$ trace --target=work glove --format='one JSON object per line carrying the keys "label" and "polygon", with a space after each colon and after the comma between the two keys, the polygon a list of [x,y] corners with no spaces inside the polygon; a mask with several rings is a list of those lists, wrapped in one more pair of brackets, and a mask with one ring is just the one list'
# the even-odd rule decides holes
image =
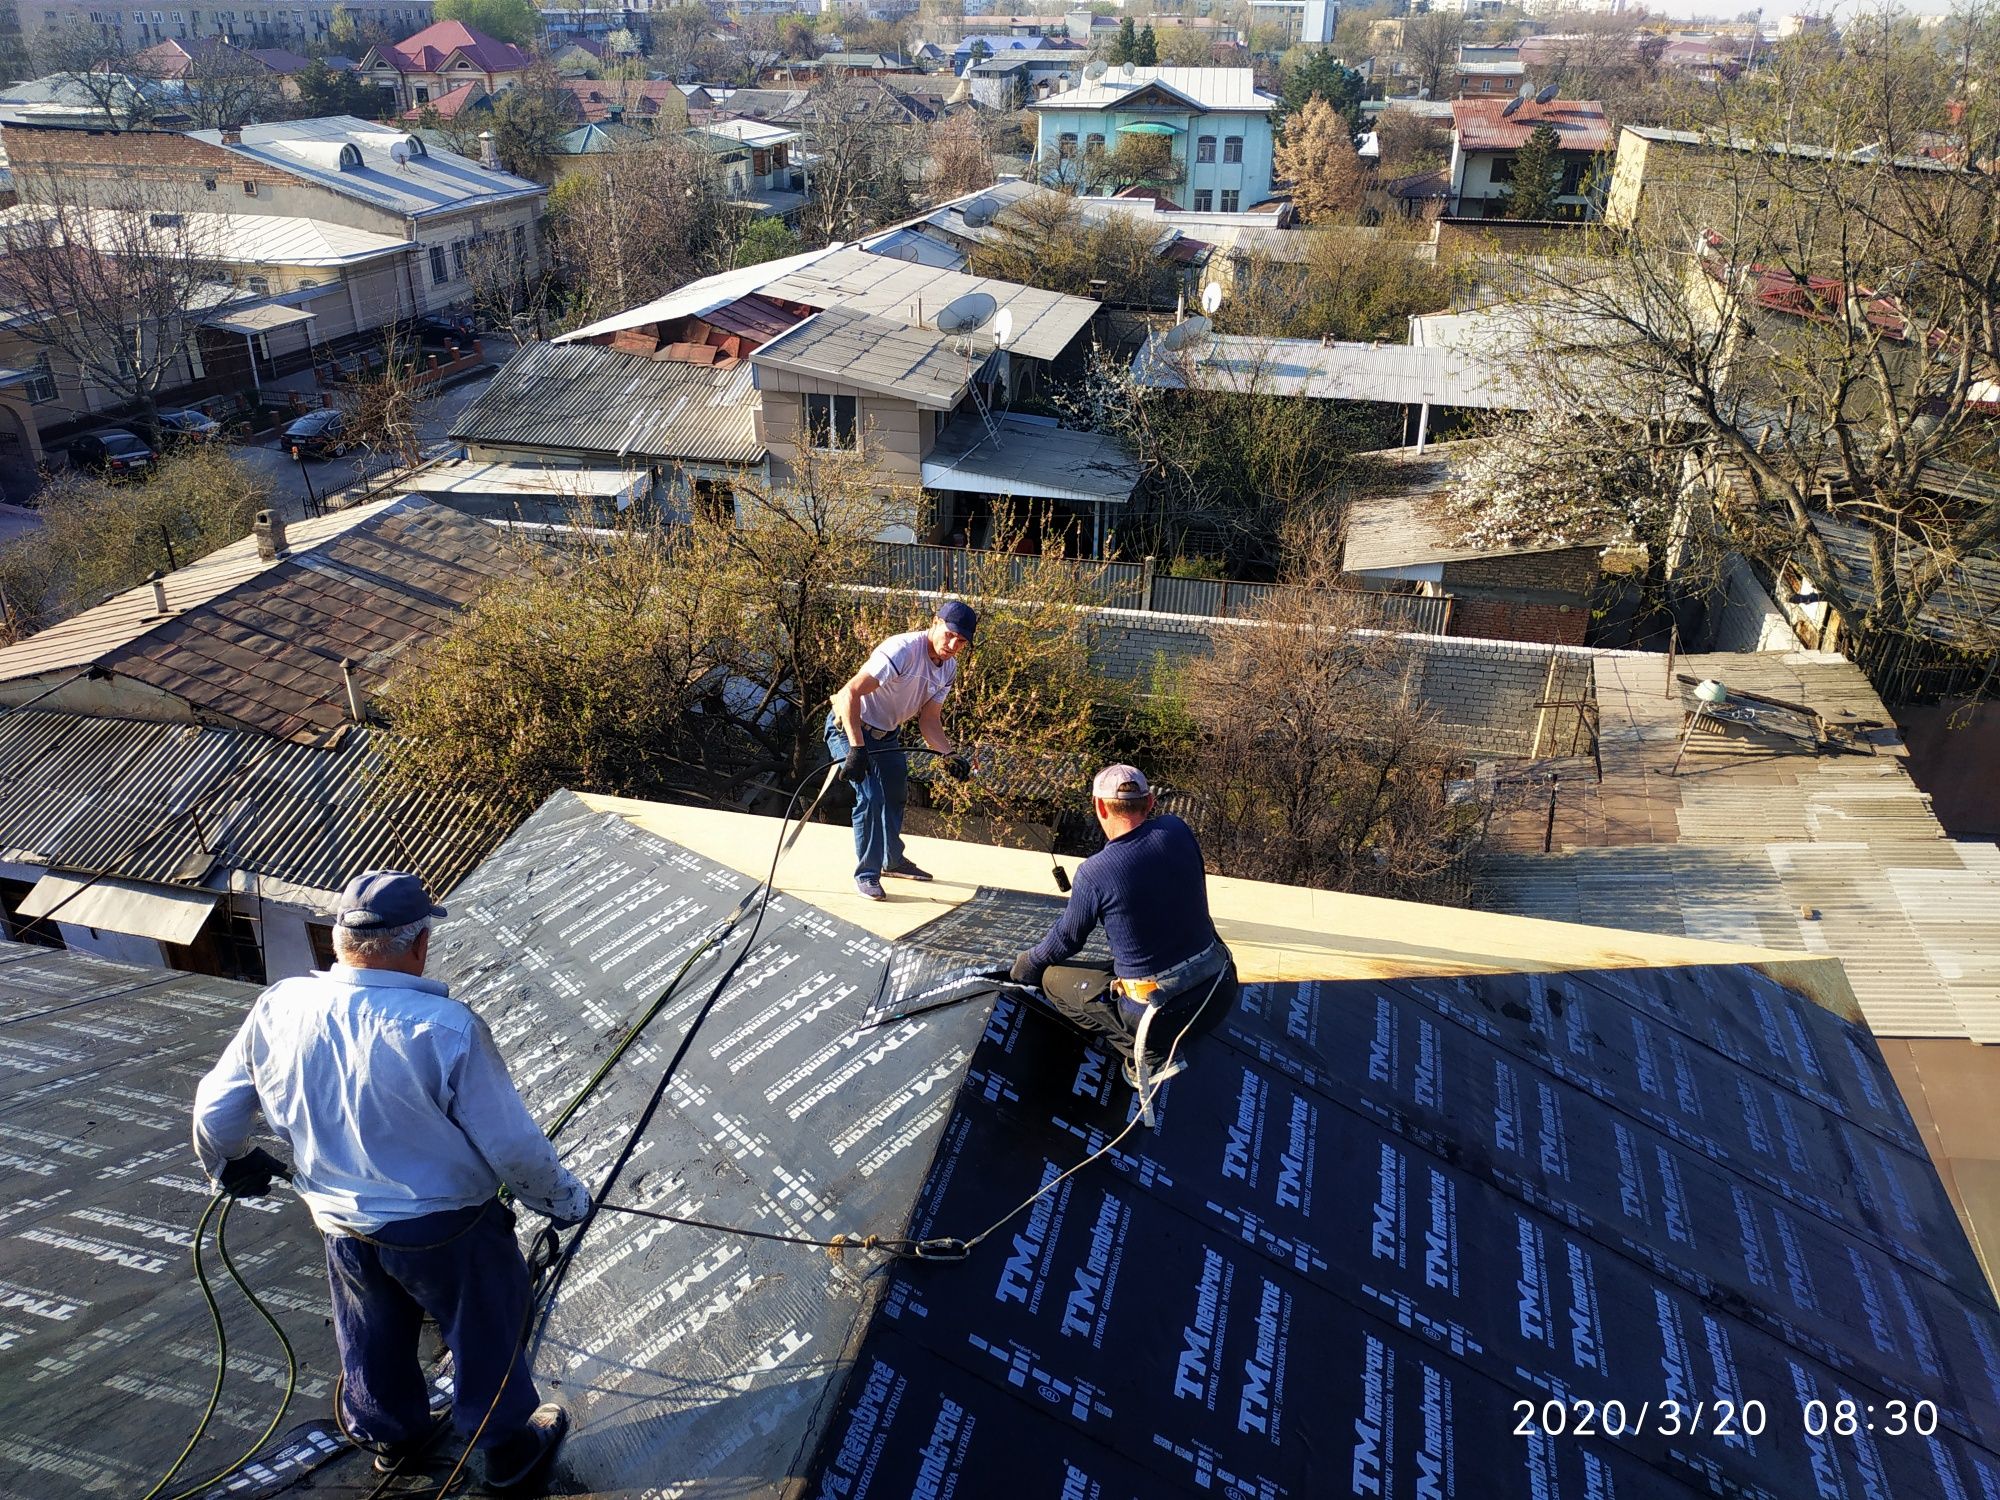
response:
{"label": "work glove", "polygon": [[868,752],[859,744],[850,747],[841,764],[840,773],[841,779],[852,784],[856,784],[865,779],[868,773]]}
{"label": "work glove", "polygon": [[548,1228],[558,1232],[564,1232],[583,1222],[589,1212],[587,1208],[584,1213],[574,1217],[567,1217],[551,1216],[548,1222]]}
{"label": "work glove", "polygon": [[218,1176],[222,1192],[233,1198],[251,1198],[265,1196],[270,1192],[274,1176],[291,1177],[291,1168],[262,1148],[253,1148],[249,1153],[225,1162]]}
{"label": "work glove", "polygon": [[1040,986],[1044,970],[1043,966],[1034,962],[1032,950],[1024,950],[1015,957],[1009,972],[1009,979],[1018,984],[1034,987]]}
{"label": "work glove", "polygon": [[962,782],[968,779],[972,773],[972,762],[965,754],[955,754],[945,758],[944,769],[953,779]]}

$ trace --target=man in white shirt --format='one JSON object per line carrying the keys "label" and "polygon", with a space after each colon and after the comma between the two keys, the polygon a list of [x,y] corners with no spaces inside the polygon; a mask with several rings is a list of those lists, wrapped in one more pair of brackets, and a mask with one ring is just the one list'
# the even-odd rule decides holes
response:
{"label": "man in white shirt", "polygon": [[485,1023],[437,981],[424,978],[432,921],[445,915],[415,875],[379,870],[348,884],[334,925],[335,967],[267,988],[195,1095],[193,1139],[201,1163],[223,1191],[255,1197],[283,1165],[248,1142],[257,1112],[292,1152],[291,1180],[325,1238],[335,1333],[343,1370],[342,1419],[386,1473],[423,1449],[432,1429],[417,1339],[425,1315],[434,1318],[453,1357],[453,1416],[462,1442],[478,1437],[489,1489],[517,1493],[542,1474],[569,1423],[557,1404],[541,1406],[521,1347],[531,1282],[500,1187],[563,1228],[589,1213],[590,1193],[565,1167],[521,1099]]}
{"label": "man in white shirt", "polygon": [[918,880],[932,878],[907,858],[901,836],[907,792],[907,756],[897,740],[901,726],[914,720],[927,746],[946,758],[946,770],[959,780],[970,774],[970,763],[957,753],[943,728],[942,705],[956,677],[958,656],[969,647],[977,626],[976,612],[961,600],[944,601],[928,629],[895,635],[880,643],[855,676],[833,695],[825,730],[826,745],[856,795],[852,817],[857,861],[854,884],[868,900],[886,899],[880,880],[884,874]]}

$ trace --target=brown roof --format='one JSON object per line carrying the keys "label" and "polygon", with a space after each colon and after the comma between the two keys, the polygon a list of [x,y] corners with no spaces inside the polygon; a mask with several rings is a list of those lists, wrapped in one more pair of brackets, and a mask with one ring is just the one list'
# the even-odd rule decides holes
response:
{"label": "brown roof", "polygon": [[1524,145],[1537,127],[1546,123],[1555,129],[1562,150],[1596,153],[1612,149],[1613,132],[1601,102],[1556,100],[1544,105],[1524,102],[1510,118],[1501,114],[1512,100],[1502,98],[1482,99],[1457,99],[1451,107],[1462,150],[1471,151],[1517,150]]}
{"label": "brown roof", "polygon": [[494,580],[524,573],[526,564],[494,529],[441,505],[411,496],[388,504],[333,539],[266,564],[248,580],[167,620],[96,658],[99,669],[151,686],[187,703],[201,721],[254,730],[298,743],[330,744],[343,734],[349,719],[340,663],[350,658],[364,697],[377,691],[412,649],[435,637]]}

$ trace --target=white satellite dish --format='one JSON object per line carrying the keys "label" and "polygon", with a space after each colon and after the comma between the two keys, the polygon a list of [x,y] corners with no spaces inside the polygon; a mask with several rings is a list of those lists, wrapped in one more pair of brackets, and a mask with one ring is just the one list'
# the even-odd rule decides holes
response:
{"label": "white satellite dish", "polygon": [[1223,300],[1223,290],[1219,283],[1211,281],[1203,288],[1200,299],[1200,305],[1202,312],[1212,318],[1219,309]]}
{"label": "white satellite dish", "polygon": [[407,165],[411,158],[412,154],[410,146],[407,140],[399,139],[391,144],[389,151],[392,161],[399,166]]}
{"label": "white satellite dish", "polygon": [[976,331],[993,319],[998,308],[997,300],[990,294],[976,291],[964,294],[950,302],[935,315],[934,326],[941,332],[964,334]]}
{"label": "white satellite dish", "polygon": [[1525,81],[1518,87],[1518,97],[1524,101],[1532,97],[1535,91],[1532,82]]}
{"label": "white satellite dish", "polygon": [[962,213],[965,224],[972,228],[985,227],[992,224],[999,210],[999,202],[989,195],[982,194],[965,203]]}
{"label": "white satellite dish", "polygon": [[1123,63],[1121,68],[1122,76],[1127,80],[1132,79],[1135,75],[1135,65],[1128,61]]}
{"label": "white satellite dish", "polygon": [[1103,78],[1107,70],[1105,62],[1099,58],[1090,62],[1084,69],[1083,76],[1087,82],[1095,82]]}
{"label": "white satellite dish", "polygon": [[1212,325],[1209,319],[1203,316],[1193,316],[1174,326],[1159,337],[1157,349],[1163,352],[1179,350],[1194,341],[1205,336],[1211,331]]}
{"label": "white satellite dish", "polygon": [[995,347],[1004,349],[1010,343],[1014,330],[1014,320],[1011,308],[1002,307],[993,321],[992,330]]}

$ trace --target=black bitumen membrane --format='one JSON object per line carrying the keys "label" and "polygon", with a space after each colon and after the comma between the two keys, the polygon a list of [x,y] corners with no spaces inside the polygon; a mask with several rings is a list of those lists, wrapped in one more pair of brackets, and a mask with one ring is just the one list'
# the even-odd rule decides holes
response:
{"label": "black bitumen membrane", "polygon": [[[2000,1314],[1872,1038],[1746,966],[1253,985],[1160,1097],[1157,1120],[1078,1173],[1055,1180],[1127,1126],[1132,1097],[1104,1052],[991,979],[1054,915],[1055,898],[994,891],[894,946],[780,895],[745,955],[747,922],[706,955],[557,1142],[593,1189],[633,1146],[609,1200],[776,1234],[974,1236],[1046,1183],[1052,1190],[955,1264],[820,1250],[604,1211],[584,1239],[536,1345],[537,1382],[576,1415],[556,1489],[604,1495],[941,1497],[1696,1496],[2000,1495]],[[184,1239],[205,1199],[186,1146],[186,1099],[251,997],[247,987],[0,947],[0,1139],[11,1197],[0,1216],[0,1495],[141,1494],[193,1430],[214,1372],[206,1315],[185,1268]],[[489,1020],[537,1117],[552,1120],[753,881],[558,795],[452,894],[434,965]],[[300,1451],[324,1457],[331,1363],[317,1238],[294,1199],[237,1209],[231,1249],[301,1346]],[[220,1427],[182,1476],[191,1482],[228,1463],[271,1418],[283,1372],[267,1330],[236,1314]],[[687,1025],[739,953],[744,956],[636,1143],[633,1134]],[[367,1495],[375,1481],[349,1453],[293,1485],[318,1495]],[[1807,1433],[1820,1403],[1854,1402],[1854,1432]]]}

